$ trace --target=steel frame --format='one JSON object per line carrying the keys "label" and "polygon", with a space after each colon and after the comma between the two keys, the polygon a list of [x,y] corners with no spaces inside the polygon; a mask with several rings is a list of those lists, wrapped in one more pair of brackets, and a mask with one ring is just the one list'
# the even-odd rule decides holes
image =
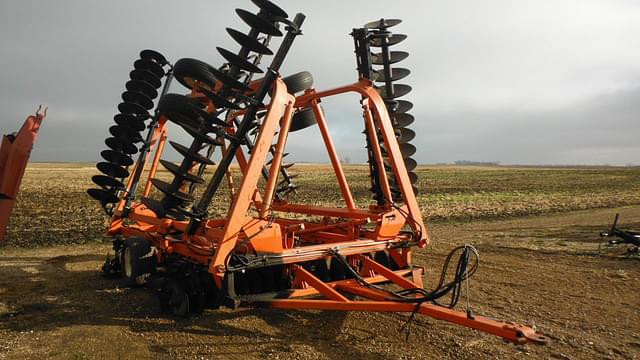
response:
{"label": "steel frame", "polygon": [[[178,254],[196,264],[207,267],[219,289],[226,287],[232,301],[247,301],[274,308],[401,312],[415,312],[498,335],[509,341],[542,343],[547,340],[528,327],[465,314],[427,303],[417,305],[390,301],[385,294],[363,286],[354,280],[343,280],[326,283],[301,266],[302,262],[327,259],[335,252],[363,264],[360,273],[370,283],[390,282],[403,288],[422,288],[422,269],[412,265],[411,246],[425,247],[430,241],[384,102],[370,82],[365,79],[350,85],[322,92],[311,89],[297,97],[288,94],[285,83],[278,79],[273,89],[270,103],[252,151],[248,159],[240,148],[236,156],[243,180],[236,190],[226,219],[206,219],[192,236],[187,230],[188,222],[158,217],[141,203],[133,203],[130,210],[124,211],[126,195],[118,205],[108,231],[109,235],[143,236],[157,248],[158,261],[162,262],[166,254]],[[320,105],[322,99],[347,93],[361,94],[363,114],[370,138],[383,144],[403,197],[404,206],[397,208],[389,201],[384,205],[371,205],[365,209],[357,208],[329,131],[327,122]],[[290,203],[273,198],[294,109],[312,107],[344,201],[344,207],[324,207]],[[240,269],[229,263],[231,253],[244,251],[245,256],[254,260],[245,269],[277,265],[287,265],[294,278],[294,288],[278,294],[282,298],[266,300],[270,294],[239,296],[233,291],[233,274]],[[161,117],[152,139],[156,149],[144,190],[144,197],[150,193],[150,179],[154,177],[167,134],[165,117]],[[274,157],[269,168],[269,178],[261,193],[258,183],[269,150],[279,128]],[[377,251],[387,251],[396,264],[404,270],[393,271],[364,255]],[[392,199],[381,151],[378,147],[374,152],[385,198]],[[334,219],[329,222],[315,222],[287,219],[286,214],[314,215]],[[368,299],[364,301],[349,300],[343,292]],[[305,246],[294,246],[294,239],[303,241]],[[196,85],[191,96],[200,97]],[[248,216],[252,206],[258,216]],[[215,104],[209,103],[209,111],[215,111]],[[375,230],[364,226],[375,223]],[[402,231],[407,225],[412,231]],[[132,190],[129,182],[126,192]]]}

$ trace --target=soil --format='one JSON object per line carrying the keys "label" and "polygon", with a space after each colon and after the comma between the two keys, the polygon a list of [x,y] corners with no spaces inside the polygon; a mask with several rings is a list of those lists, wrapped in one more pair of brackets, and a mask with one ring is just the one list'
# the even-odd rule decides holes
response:
{"label": "soil", "polygon": [[626,256],[624,246],[604,247],[597,233],[608,229],[616,211],[621,213],[621,227],[640,228],[640,206],[580,211],[562,214],[504,220],[431,224],[433,245],[415,254],[415,263],[428,267],[425,282],[427,288],[436,283],[445,255],[462,242],[474,244],[481,253],[480,269],[472,279],[469,300],[464,295],[457,308],[464,311],[468,303],[476,314],[531,325],[552,340],[546,346],[509,344],[497,337],[425,317],[418,317],[412,324],[409,339],[399,330],[409,317],[405,314],[290,311],[250,308],[214,310],[186,319],[173,318],[163,315],[155,295],[147,288],[126,288],[121,281],[102,277],[99,270],[110,244],[69,245],[26,249],[5,247],[0,252],[0,359],[46,358],[51,359],[230,359],[433,359],[450,358],[473,359],[547,358],[558,359],[640,359],[640,298],[639,294],[640,264],[638,257]]}

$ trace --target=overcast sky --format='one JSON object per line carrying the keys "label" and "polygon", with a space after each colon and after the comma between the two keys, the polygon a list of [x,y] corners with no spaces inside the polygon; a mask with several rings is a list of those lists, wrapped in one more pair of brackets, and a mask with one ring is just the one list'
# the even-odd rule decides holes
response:
{"label": "overcast sky", "polygon": [[[415,88],[406,98],[414,103],[417,159],[420,163],[451,162],[457,160],[498,161],[504,164],[640,164],[640,0],[531,0],[349,1],[305,1],[283,0],[276,2],[291,14],[305,12],[304,36],[298,38],[282,70],[285,75],[306,69],[313,73],[317,90],[340,86],[357,80],[350,29],[380,17],[404,19],[394,30],[410,37],[393,49],[410,52],[411,57],[399,65],[413,71],[403,82]],[[233,8],[257,9],[250,1],[60,1],[6,0],[0,1],[0,107],[0,133],[14,131],[41,102],[50,108],[31,159],[37,161],[97,161],[134,61],[142,48],[157,49],[173,62],[184,56],[198,58],[218,67],[224,62],[214,48],[219,45],[236,52],[237,46],[226,33],[224,28],[248,29],[234,13]],[[340,155],[357,162],[365,160],[358,97],[346,96],[323,103]],[[326,161],[314,127],[291,135],[288,150],[296,161]],[[171,137],[188,144],[189,138],[176,128]],[[176,83],[171,91],[182,93],[186,90]]]}

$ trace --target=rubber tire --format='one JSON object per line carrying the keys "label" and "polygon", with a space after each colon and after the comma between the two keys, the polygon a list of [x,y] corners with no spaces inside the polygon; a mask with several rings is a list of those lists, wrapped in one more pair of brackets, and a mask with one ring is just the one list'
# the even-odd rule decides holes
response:
{"label": "rubber tire", "polygon": [[303,71],[298,73],[282,78],[283,82],[285,83],[290,94],[295,94],[301,92],[310,88],[313,86],[313,77],[311,73],[307,71]]}
{"label": "rubber tire", "polygon": [[[166,278],[165,282],[162,287],[160,295],[161,299],[162,308],[164,312],[170,315],[180,317],[187,317],[189,314],[190,307],[188,294],[184,286],[177,278],[171,276]],[[172,299],[178,302],[172,304],[168,303]]]}
{"label": "rubber tire", "polygon": [[188,80],[189,78],[197,80],[205,84],[212,90],[216,83],[217,79],[214,75],[214,71],[210,70],[213,68],[215,70],[212,66],[200,60],[189,58],[184,58],[177,61],[174,66],[173,71],[175,79],[190,90],[193,88],[193,84]]}
{"label": "rubber tire", "polygon": [[316,124],[317,122],[315,115],[312,108],[304,108],[294,114],[292,118],[290,127],[288,132],[293,132],[301,130]]}
{"label": "rubber tire", "polygon": [[171,121],[179,125],[185,124],[186,125],[197,129],[202,126],[202,120],[201,116],[192,106],[198,107],[201,105],[191,98],[180,94],[169,93],[162,96],[158,104],[158,110]]}
{"label": "rubber tire", "polygon": [[143,238],[137,237],[133,237],[125,239],[125,244],[121,252],[121,256],[120,263],[122,276],[128,286],[140,286],[144,283],[139,279],[142,275],[147,274],[153,271],[152,262],[147,259],[154,259],[152,258],[142,258],[151,252],[151,244]]}

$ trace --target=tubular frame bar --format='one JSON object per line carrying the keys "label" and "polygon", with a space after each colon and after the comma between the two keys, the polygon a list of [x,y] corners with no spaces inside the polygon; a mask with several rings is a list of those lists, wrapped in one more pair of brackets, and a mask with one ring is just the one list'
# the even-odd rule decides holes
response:
{"label": "tubular frame bar", "polygon": [[[390,301],[387,293],[366,287],[354,281],[341,281],[333,283],[325,283],[307,271],[300,272],[299,266],[296,270],[296,277],[301,275],[306,284],[316,291],[306,290],[301,294],[291,290],[296,299],[291,296],[287,299],[277,299],[256,302],[257,305],[270,308],[351,311],[396,312],[406,312],[417,313],[437,319],[446,321],[484,332],[496,335],[510,342],[521,344],[530,342],[536,344],[546,344],[549,339],[536,333],[534,329],[526,326],[509,322],[503,322],[480,316],[468,314],[428,303],[410,303]],[[405,289],[420,286],[397,273],[370,259],[364,260],[371,268],[383,272],[376,275],[377,281],[381,277]],[[350,300],[345,297],[339,298],[335,297],[336,290],[340,290],[366,299],[367,300]],[[324,294],[328,299],[310,299],[296,298],[305,293],[310,294]]]}

